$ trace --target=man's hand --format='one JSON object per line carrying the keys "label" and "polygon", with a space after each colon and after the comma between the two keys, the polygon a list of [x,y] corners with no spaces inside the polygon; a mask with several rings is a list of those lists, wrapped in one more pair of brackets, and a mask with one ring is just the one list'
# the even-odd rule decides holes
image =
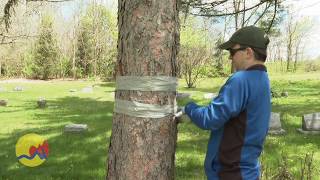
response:
{"label": "man's hand", "polygon": [[179,107],[177,113],[175,115],[175,120],[178,122],[176,123],[181,123],[185,122],[190,121],[190,120],[185,113],[185,107],[183,106],[184,107]]}

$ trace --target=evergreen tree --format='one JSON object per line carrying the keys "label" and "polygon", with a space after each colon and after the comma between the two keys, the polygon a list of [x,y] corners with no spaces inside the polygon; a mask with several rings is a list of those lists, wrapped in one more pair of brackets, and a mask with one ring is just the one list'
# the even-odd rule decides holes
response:
{"label": "evergreen tree", "polygon": [[116,37],[117,39],[116,17],[107,9],[103,6],[99,5],[90,5],[86,13],[81,17],[79,30],[77,34],[76,64],[78,77],[93,76],[109,76],[113,74],[114,66],[116,58]]}
{"label": "evergreen tree", "polygon": [[41,21],[40,30],[40,34],[35,46],[33,66],[32,67],[32,71],[35,78],[38,78],[46,80],[51,76],[54,75],[54,71],[56,66],[56,64],[58,57],[58,50],[56,38],[54,36],[53,24],[53,20],[52,17],[48,16],[44,16]]}
{"label": "evergreen tree", "polygon": [[84,22],[82,22],[82,26],[80,30],[79,34],[77,38],[77,45],[76,60],[77,72],[80,73],[80,76],[84,75],[85,76],[89,75],[90,74],[91,66],[90,61],[92,57],[92,44],[90,39],[91,37],[90,33],[85,27]]}

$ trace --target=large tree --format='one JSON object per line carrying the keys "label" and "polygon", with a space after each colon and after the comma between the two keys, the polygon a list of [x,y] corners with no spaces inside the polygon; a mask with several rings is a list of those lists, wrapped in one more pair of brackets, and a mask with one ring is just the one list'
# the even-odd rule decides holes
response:
{"label": "large tree", "polygon": [[[149,1],[141,0],[119,0],[118,7],[118,31],[119,29],[118,42],[117,77],[122,76],[176,76],[176,58],[178,50],[179,35],[178,9],[176,0]],[[174,165],[177,130],[177,126],[175,121],[173,115],[161,118],[147,118],[135,117],[114,112],[112,133],[109,151],[107,175],[107,179],[124,179],[128,180],[155,179],[174,179]],[[117,90],[115,96],[115,104],[119,100],[136,101],[147,104],[168,105],[174,105],[176,92],[129,91],[125,90]]]}
{"label": "large tree", "polygon": [[114,69],[116,45],[116,18],[105,6],[94,4],[89,5],[85,14],[81,16],[77,35],[77,47],[75,55],[75,64],[78,69],[78,76],[82,77],[89,76],[101,76],[105,75],[110,77]]}
{"label": "large tree", "polygon": [[33,65],[32,69],[34,77],[46,80],[51,76],[53,75],[56,67],[57,66],[59,50],[57,46],[57,40],[56,42],[55,34],[53,28],[53,21],[52,17],[48,16],[44,16],[41,21],[40,30],[40,34],[36,44],[34,55]]}

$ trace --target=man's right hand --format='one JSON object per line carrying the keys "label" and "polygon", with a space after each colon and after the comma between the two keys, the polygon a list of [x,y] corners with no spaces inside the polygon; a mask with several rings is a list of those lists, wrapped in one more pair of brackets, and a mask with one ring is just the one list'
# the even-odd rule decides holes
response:
{"label": "man's right hand", "polygon": [[179,107],[177,113],[175,115],[175,120],[178,122],[176,123],[181,123],[185,122],[190,121],[190,120],[186,114],[185,113],[185,107],[183,106],[184,107]]}

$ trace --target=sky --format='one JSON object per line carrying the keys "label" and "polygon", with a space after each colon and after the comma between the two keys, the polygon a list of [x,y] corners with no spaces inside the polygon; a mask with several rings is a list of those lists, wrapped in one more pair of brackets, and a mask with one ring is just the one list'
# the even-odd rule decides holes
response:
{"label": "sky", "polygon": [[[301,18],[308,17],[312,20],[313,24],[312,28],[310,29],[308,37],[305,38],[306,43],[305,44],[305,56],[312,59],[313,58],[320,57],[320,48],[319,44],[320,40],[320,0],[284,0],[284,5],[291,5],[290,10],[296,14],[295,17],[297,19]],[[63,4],[62,3],[61,10],[63,13],[63,17],[66,19],[72,18],[74,12],[79,9],[79,2],[82,2],[83,5],[87,4],[90,0],[78,0],[76,1],[70,1]],[[117,0],[96,0],[97,3],[103,4],[107,7],[111,9],[116,13],[117,11]],[[256,2],[256,0],[246,0],[252,3]]]}
{"label": "sky", "polygon": [[320,48],[319,44],[320,40],[320,0],[286,0],[289,2],[285,2],[292,5],[292,11],[296,13],[297,13],[297,18],[305,17],[309,17],[313,20],[313,25],[310,31],[309,36],[306,41],[307,41],[305,48],[306,57],[307,55],[311,58],[315,58],[320,56]]}
{"label": "sky", "polygon": [[[65,19],[67,19],[72,18],[73,14],[78,10],[80,6],[84,7],[85,6],[91,2],[93,1],[91,0],[75,0],[73,1],[68,1],[61,3],[60,8],[61,12],[62,12]],[[96,3],[101,4],[102,4],[108,8],[113,10],[116,14],[117,10],[117,1],[119,0],[96,0]]]}

